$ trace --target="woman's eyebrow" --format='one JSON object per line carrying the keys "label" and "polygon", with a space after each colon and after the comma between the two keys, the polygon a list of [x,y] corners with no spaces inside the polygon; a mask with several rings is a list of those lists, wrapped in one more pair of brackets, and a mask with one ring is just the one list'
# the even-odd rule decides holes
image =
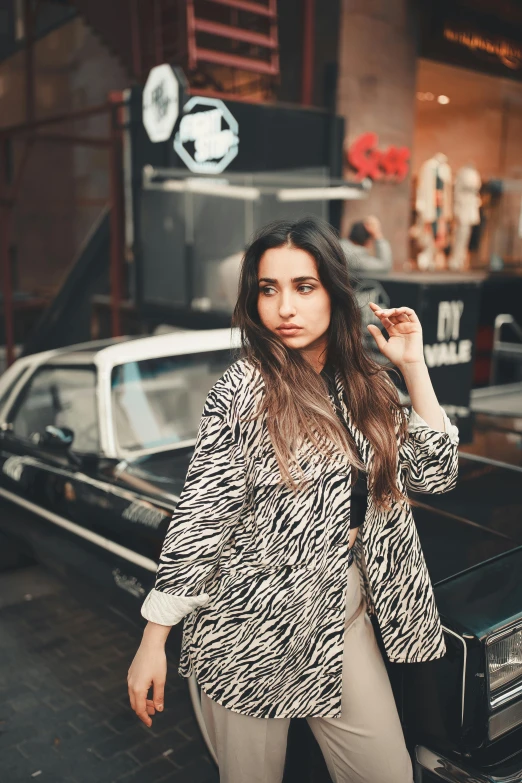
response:
{"label": "woman's eyebrow", "polygon": [[[301,277],[292,278],[291,283],[300,283],[304,282],[308,280],[313,280],[318,282],[317,278],[310,276],[299,276]],[[272,284],[277,284],[277,279],[264,277],[258,280],[259,283],[264,282]]]}

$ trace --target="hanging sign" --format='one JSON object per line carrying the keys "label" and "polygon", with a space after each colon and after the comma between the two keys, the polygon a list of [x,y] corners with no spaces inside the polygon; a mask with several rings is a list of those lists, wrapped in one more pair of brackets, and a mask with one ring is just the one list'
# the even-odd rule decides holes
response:
{"label": "hanging sign", "polygon": [[356,172],[356,180],[361,181],[366,179],[390,181],[398,183],[405,179],[409,170],[410,150],[406,147],[389,146],[385,151],[377,149],[379,141],[377,133],[368,132],[357,137],[347,150],[347,158],[350,165]]}
{"label": "hanging sign", "polygon": [[143,123],[152,142],[161,142],[170,139],[179,114],[179,83],[171,65],[163,64],[153,68],[150,72],[143,90],[142,103],[142,111]]}
{"label": "hanging sign", "polygon": [[174,139],[174,150],[192,172],[199,173],[221,173],[238,154],[239,139],[237,122],[222,100],[195,96],[186,103],[183,116],[180,122],[178,131]]}

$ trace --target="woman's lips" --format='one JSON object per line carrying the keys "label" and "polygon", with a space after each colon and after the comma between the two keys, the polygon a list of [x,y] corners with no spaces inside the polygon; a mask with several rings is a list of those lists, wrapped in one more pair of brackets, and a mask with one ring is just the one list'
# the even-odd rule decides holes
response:
{"label": "woman's lips", "polygon": [[281,334],[287,336],[291,336],[295,335],[301,331],[302,327],[287,325],[289,326],[281,326],[276,329]]}

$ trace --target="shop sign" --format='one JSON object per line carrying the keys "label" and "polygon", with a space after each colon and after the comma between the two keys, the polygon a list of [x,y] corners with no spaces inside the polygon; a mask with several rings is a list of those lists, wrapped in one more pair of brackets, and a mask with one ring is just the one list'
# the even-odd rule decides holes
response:
{"label": "shop sign", "polygon": [[174,140],[174,149],[179,156],[191,171],[197,173],[221,173],[237,155],[239,142],[238,129],[238,123],[224,103],[218,99],[193,96],[184,107],[184,114],[180,122],[179,128]]}
{"label": "shop sign", "polygon": [[465,364],[470,362],[472,358],[472,341],[468,339],[459,339],[461,320],[464,309],[464,302],[460,300],[439,302],[437,322],[437,342],[431,345],[424,345],[424,354],[427,366],[431,368],[444,365]]}
{"label": "shop sign", "polygon": [[179,84],[171,65],[163,64],[153,68],[150,72],[143,90],[142,103],[142,109],[143,123],[152,142],[161,142],[170,139],[179,114]]}
{"label": "shop sign", "polygon": [[509,69],[516,70],[522,68],[522,48],[518,45],[507,40],[490,36],[486,36],[476,33],[459,31],[446,27],[444,30],[444,38],[449,41],[463,46],[475,52],[481,52],[499,59],[502,64]]}
{"label": "shop sign", "polygon": [[410,150],[406,147],[398,147],[391,145],[385,150],[378,150],[379,139],[376,133],[368,132],[361,135],[348,147],[347,158],[350,165],[356,172],[356,180],[361,181],[367,178],[374,180],[381,180],[398,183],[405,179],[409,170]]}

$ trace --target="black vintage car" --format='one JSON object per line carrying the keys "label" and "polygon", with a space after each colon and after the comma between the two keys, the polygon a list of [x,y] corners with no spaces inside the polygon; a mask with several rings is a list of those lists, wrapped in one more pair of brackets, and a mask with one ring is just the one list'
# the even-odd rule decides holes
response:
{"label": "black vintage car", "polygon": [[[83,345],[20,359],[0,380],[0,531],[54,569],[99,591],[137,618],[142,599],[152,586],[163,539],[182,487],[206,394],[231,361],[236,338],[227,329],[203,332],[179,332],[153,337]],[[443,660],[424,664],[391,665],[390,674],[405,732],[414,760],[416,781],[522,782],[522,467],[462,451],[458,486],[451,492],[440,496],[417,495],[414,514],[433,582],[449,649]],[[290,737],[286,779],[328,781],[312,742],[299,742],[300,729]],[[205,740],[206,733],[201,719],[197,681],[188,682],[195,712]],[[291,770],[307,768],[308,774],[292,777]]]}

